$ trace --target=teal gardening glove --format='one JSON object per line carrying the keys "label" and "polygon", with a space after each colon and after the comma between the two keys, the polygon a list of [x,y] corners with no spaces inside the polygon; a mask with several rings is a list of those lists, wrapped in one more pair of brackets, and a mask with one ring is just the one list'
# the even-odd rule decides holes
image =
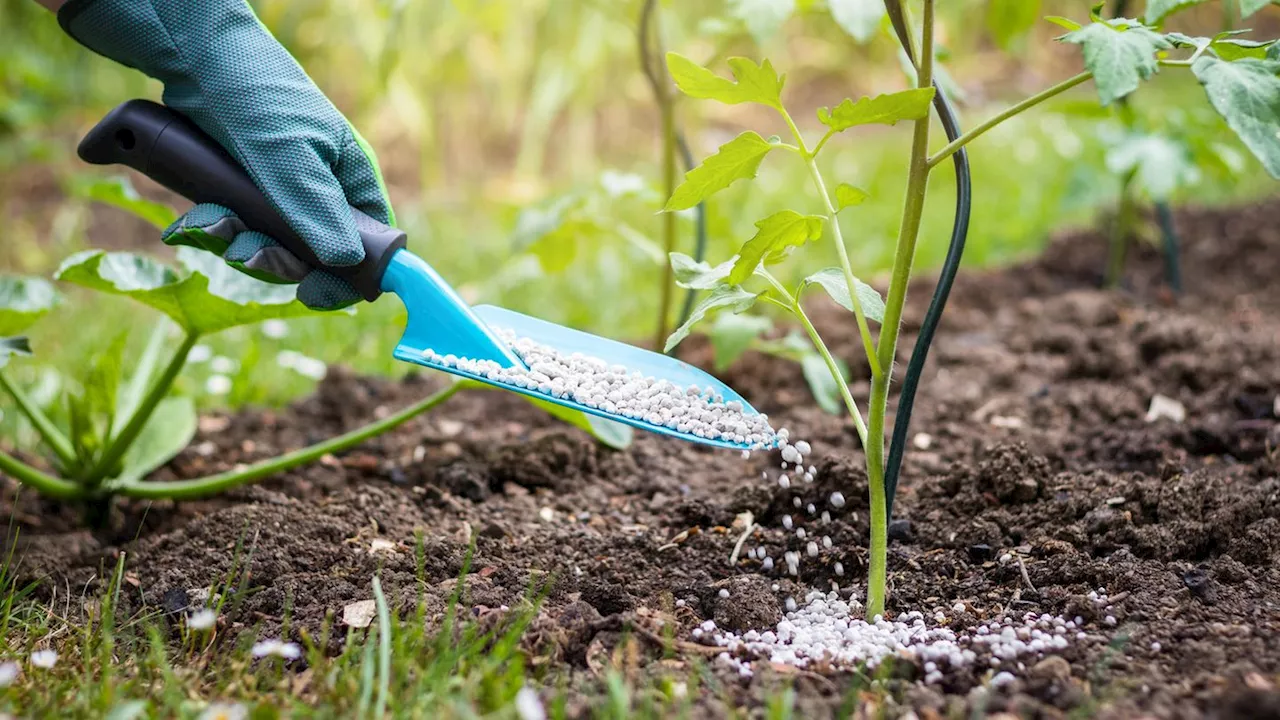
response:
{"label": "teal gardening glove", "polygon": [[[186,116],[232,154],[279,213],[325,265],[339,267],[358,264],[365,255],[349,205],[384,223],[396,224],[374,152],[259,20],[245,0],[69,0],[57,14],[64,31],[89,49],[162,82],[164,104]],[[216,204],[199,204],[163,232],[163,242],[210,250],[244,273],[272,282],[299,283],[297,299],[314,309],[338,309],[362,299],[350,283],[322,270],[313,270],[271,238],[247,228],[232,212]]]}

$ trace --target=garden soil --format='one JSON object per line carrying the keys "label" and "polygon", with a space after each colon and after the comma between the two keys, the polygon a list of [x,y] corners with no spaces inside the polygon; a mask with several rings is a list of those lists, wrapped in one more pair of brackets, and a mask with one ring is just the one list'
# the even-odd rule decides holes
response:
{"label": "garden soil", "polygon": [[[984,673],[949,675],[941,685],[924,685],[918,669],[899,663],[877,691],[859,674],[767,667],[748,680],[722,668],[690,632],[706,618],[729,629],[772,628],[786,598],[839,581],[843,591],[864,594],[868,530],[863,455],[850,421],[819,411],[795,365],[750,351],[721,376],[774,420],[813,443],[817,482],[787,491],[760,477],[778,470],[776,452],[749,458],[640,432],[627,451],[608,450],[510,394],[475,391],[352,451],[219,498],[196,502],[120,503],[99,531],[79,529],[78,510],[4,488],[0,513],[16,516],[20,578],[41,581],[41,596],[60,605],[93,589],[124,552],[127,602],[133,610],[178,613],[241,567],[239,606],[223,617],[224,631],[278,633],[288,614],[291,633],[312,632],[349,603],[370,598],[375,573],[402,612],[423,601],[433,617],[443,611],[474,541],[463,600],[483,622],[523,608],[532,587],[548,592],[523,643],[534,667],[579,689],[569,708],[582,715],[602,673],[615,666],[636,679],[706,667],[699,703],[714,718],[730,704],[758,705],[779,682],[794,682],[802,717],[834,715],[851,696],[864,711],[951,717],[1006,711],[1022,716],[1280,717],[1280,225],[1275,201],[1238,212],[1187,210],[1176,218],[1184,239],[1185,296],[1174,298],[1162,283],[1160,256],[1146,246],[1132,252],[1125,288],[1098,290],[1105,246],[1097,233],[1062,234],[1036,261],[998,271],[964,273],[957,284],[921,388],[891,536],[889,613],[942,610],[958,630],[989,618],[1030,612],[1085,616],[1091,635],[1055,659],[1028,661],[1017,682],[995,690]],[[313,395],[286,409],[204,417],[197,440],[154,479],[196,477],[320,441],[424,397],[443,381],[427,373],[394,383],[333,370]],[[785,513],[834,540],[834,548],[802,563],[801,585],[748,559],[729,564],[748,512],[759,526],[745,545],[802,550],[801,542],[780,527]],[[862,378],[855,325],[838,310],[815,303],[816,324]],[[837,488],[850,500],[826,525],[791,504],[795,493],[816,504]],[[926,278],[913,287],[900,363],[909,351],[933,282]],[[1156,394],[1181,403],[1184,419],[1146,418]],[[709,368],[711,349],[696,337],[681,346],[685,359]],[[674,625],[679,646],[663,660],[664,628]],[[1086,594],[1109,592],[1111,609],[1099,611]]]}

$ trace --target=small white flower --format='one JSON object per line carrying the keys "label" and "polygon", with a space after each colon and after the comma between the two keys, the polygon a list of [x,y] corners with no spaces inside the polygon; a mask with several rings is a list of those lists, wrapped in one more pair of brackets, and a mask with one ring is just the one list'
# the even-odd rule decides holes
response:
{"label": "small white flower", "polygon": [[238,365],[235,360],[224,356],[215,356],[210,362],[210,368],[214,373],[229,374],[233,372],[237,369]]}
{"label": "small white flower", "polygon": [[545,720],[546,714],[541,701],[536,691],[526,685],[518,691],[514,701],[514,705],[517,715],[523,720]]}
{"label": "small white flower", "polygon": [[301,657],[301,649],[296,643],[286,642],[276,639],[270,639],[257,642],[252,648],[253,656],[259,658],[270,656],[280,657],[289,660],[294,660]]}
{"label": "small white flower", "polygon": [[9,661],[0,664],[0,688],[5,688],[12,684],[16,681],[20,674],[20,666],[15,662]]}
{"label": "small white flower", "polygon": [[300,374],[313,380],[323,380],[327,373],[327,364],[321,360],[305,356],[300,356],[295,364],[294,369]]}
{"label": "small white flower", "polygon": [[219,374],[210,376],[206,381],[205,386],[206,392],[211,395],[226,395],[232,388],[233,384],[231,379],[224,375]]}
{"label": "small white flower", "polygon": [[58,655],[56,651],[49,649],[35,651],[31,653],[30,658],[31,663],[36,667],[44,669],[52,669],[56,664],[58,659]]}
{"label": "small white flower", "polygon": [[208,361],[212,356],[212,349],[207,345],[199,344],[192,347],[187,357],[187,362],[194,364],[202,363]]}
{"label": "small white flower", "polygon": [[246,706],[239,703],[212,703],[199,715],[199,720],[243,720],[248,717],[248,710]]}
{"label": "small white flower", "polygon": [[289,331],[289,326],[285,321],[278,319],[270,319],[262,322],[261,330],[264,336],[273,339],[280,339],[286,337]]}
{"label": "small white flower", "polygon": [[188,628],[198,631],[204,631],[213,628],[216,622],[217,616],[213,609],[204,608],[194,612],[188,617],[187,622]]}

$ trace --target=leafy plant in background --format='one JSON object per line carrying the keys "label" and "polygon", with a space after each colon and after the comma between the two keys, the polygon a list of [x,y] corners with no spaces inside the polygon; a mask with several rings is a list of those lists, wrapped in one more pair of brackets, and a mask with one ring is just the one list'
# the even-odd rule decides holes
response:
{"label": "leafy plant in background", "polygon": [[[1082,47],[1087,70],[1012,106],[930,154],[930,108],[935,96],[935,1],[924,0],[920,25],[913,28],[906,0],[886,0],[885,7],[900,43],[915,71],[914,89],[845,101],[817,110],[817,119],[827,130],[811,147],[781,100],[786,79],[769,61],[729,58],[730,80],[676,53],[667,54],[669,73],[684,95],[733,105],[751,102],[775,110],[790,132],[792,142],[747,131],[726,143],[687,174],[665,204],[667,213],[686,209],[737,182],[754,179],[767,156],[779,154],[793,156],[808,167],[819,213],[780,210],[756,222],[757,232],[728,260],[715,266],[672,252],[672,270],[680,286],[709,292],[667,342],[668,350],[679,343],[701,322],[725,311],[739,315],[764,302],[796,318],[827,370],[865,447],[871,510],[870,566],[866,607],[868,618],[883,612],[886,595],[887,517],[885,475],[886,414],[901,322],[931,170],[998,124],[1092,79],[1104,107],[1126,97],[1163,67],[1190,69],[1204,86],[1211,104],[1273,175],[1280,176],[1280,61],[1275,44],[1263,44],[1243,54],[1232,52],[1240,46],[1214,39],[1170,37],[1134,19],[1102,19],[1096,6],[1086,25],[1062,18],[1050,18],[1069,31],[1057,40]],[[838,218],[866,199],[868,192],[840,181],[831,189],[815,160],[830,140],[860,125],[913,123],[913,141],[902,217],[886,299],[854,275]],[[853,315],[872,377],[865,421],[842,370],[808,317],[802,302],[812,289],[819,289]],[[787,260],[797,249],[827,237],[836,245],[841,265],[811,274],[792,289],[785,287],[768,268]],[[1189,45],[1192,51],[1184,57],[1172,56]],[[740,333],[749,336],[753,328],[748,323]],[[872,333],[871,323],[879,324],[878,336]]]}
{"label": "leafy plant in background", "polygon": [[[51,284],[40,278],[0,276],[0,385],[49,450],[56,477],[0,451],[0,470],[45,494],[59,499],[86,500],[99,509],[109,496],[183,499],[213,494],[314,461],[324,455],[339,452],[392,429],[447,400],[460,390],[489,388],[473,381],[456,381],[432,395],[388,417],[329,440],[244,467],[204,478],[148,483],[147,476],[177,455],[193,439],[197,429],[197,411],[192,399],[171,392],[193,349],[202,338],[235,327],[276,319],[320,315],[295,300],[293,288],[259,281],[231,268],[213,254],[183,247],[177,249],[178,269],[140,254],[89,250],[68,257],[53,276],[59,281],[98,293],[126,297],[166,316],[155,324],[140,358],[126,369],[125,350],[129,329],[122,329],[108,346],[83,361],[83,376],[62,395],[61,424],[52,408],[43,408],[3,372],[11,357],[31,355],[30,343],[20,335],[64,300]],[[162,228],[176,216],[169,207],[142,199],[126,181],[115,179],[81,185],[83,195],[118,206]],[[588,432],[610,447],[623,448],[631,442],[631,428],[532,398],[526,398],[545,411]]]}

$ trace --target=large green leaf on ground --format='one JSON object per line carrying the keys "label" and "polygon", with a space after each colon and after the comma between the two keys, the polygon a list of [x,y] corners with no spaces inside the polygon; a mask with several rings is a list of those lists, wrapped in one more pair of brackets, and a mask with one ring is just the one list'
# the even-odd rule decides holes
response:
{"label": "large green leaf on ground", "polygon": [[875,37],[885,16],[885,6],[883,0],[828,0],[828,6],[835,23],[859,43],[866,43]]}
{"label": "large green leaf on ground", "polygon": [[[816,284],[823,288],[835,302],[850,312],[854,311],[846,277],[840,267],[830,267],[808,276],[801,284],[799,292],[803,292],[809,284]],[[855,289],[865,317],[876,322],[883,322],[885,303],[879,292],[869,285],[855,277],[854,281]]]}
{"label": "large green leaf on ground", "polygon": [[870,124],[893,125],[902,120],[916,120],[927,115],[936,90],[931,88],[914,89],[871,97],[863,97],[856,102],[847,98],[834,108],[820,108],[817,112],[818,120],[838,133],[854,126]]}
{"label": "large green leaf on ground", "polygon": [[704,261],[699,262],[688,256],[674,251],[670,256],[671,265],[676,283],[683,288],[699,290],[709,290],[719,285],[723,285],[731,270],[736,259],[732,259],[713,267]]}
{"label": "large green leaf on ground", "polygon": [[128,177],[122,176],[103,178],[82,179],[73,184],[73,191],[79,196],[120,208],[162,230],[166,229],[177,219],[178,213],[169,206],[143,198],[134,187]]}
{"label": "large green leaf on ground", "polygon": [[1150,0],[1147,4],[1144,16],[1145,22],[1152,25],[1158,24],[1166,17],[1171,14],[1210,1],[1208,0]]}
{"label": "large green leaf on ground", "polygon": [[1105,106],[1135,91],[1142,82],[1158,72],[1157,51],[1172,48],[1171,43],[1161,35],[1142,25],[1126,19],[1095,22],[1058,38],[1067,43],[1082,45],[1085,65],[1093,74],[1101,102]]}
{"label": "large green leaf on ground", "polygon": [[1199,173],[1186,146],[1170,137],[1153,134],[1134,134],[1125,137],[1123,141],[1109,150],[1106,156],[1106,164],[1109,171],[1122,176],[1132,172],[1139,188],[1145,191],[1148,196],[1157,201],[1168,200],[1177,189],[1198,182]]}
{"label": "large green leaf on ground", "polygon": [[189,333],[206,334],[263,320],[319,314],[296,301],[293,287],[259,281],[231,268],[214,254],[181,246],[177,255],[184,268],[184,273],[143,255],[94,250],[78,253],[68,258],[55,274],[57,279],[110,294],[126,296],[165,313]]}
{"label": "large green leaf on ground", "polygon": [[694,307],[688,319],[668,337],[663,352],[669,352],[691,333],[694,326],[706,318],[708,314],[719,310],[728,309],[735,313],[740,313],[748,309],[755,303],[759,296],[736,286],[720,285]]}
{"label": "large green leaf on ground", "polygon": [[0,337],[15,335],[24,331],[57,305],[61,299],[51,283],[41,278],[20,276],[0,276]]}
{"label": "large green leaf on ground", "polygon": [[742,57],[730,57],[727,62],[734,76],[733,81],[724,78],[678,53],[668,52],[667,57],[668,69],[678,88],[692,98],[716,100],[725,104],[758,103],[777,109],[781,108],[780,94],[785,83],[785,75],[778,75],[769,60],[765,59],[758,65],[750,59]]}
{"label": "large green leaf on ground", "polygon": [[1273,177],[1280,178],[1280,76],[1280,61],[1248,59],[1230,62],[1208,57],[1200,57],[1192,66],[1193,72],[1205,89],[1211,104]]}
{"label": "large green leaf on ground", "polygon": [[1021,42],[1039,19],[1041,10],[1041,0],[988,0],[986,20],[989,32],[1000,47],[1007,50]]}
{"label": "large green leaf on ground", "polygon": [[727,313],[720,313],[706,332],[713,349],[714,365],[717,370],[722,370],[733,364],[752,344],[761,334],[772,328],[773,324],[770,319],[754,315]]}
{"label": "large green leaf on ground", "polygon": [[763,159],[775,146],[754,132],[747,131],[720,147],[718,151],[704,160],[702,164],[688,171],[683,182],[675,190],[665,206],[664,211],[677,211],[690,208],[740,179],[754,178]]}
{"label": "large green leaf on ground", "polygon": [[32,354],[31,347],[27,338],[23,337],[0,337],[0,368],[5,367],[9,361],[10,357],[15,355],[28,356]]}
{"label": "large green leaf on ground", "polygon": [[167,397],[158,404],[134,442],[125,453],[121,480],[140,480],[172,459],[190,443],[196,432],[198,423],[195,405],[189,397]]}
{"label": "large green leaf on ground", "polygon": [[728,278],[729,284],[738,285],[748,279],[762,262],[769,264],[779,262],[785,258],[793,248],[820,238],[822,233],[824,217],[816,215],[802,215],[790,210],[783,210],[756,222],[757,233],[744,244]]}

